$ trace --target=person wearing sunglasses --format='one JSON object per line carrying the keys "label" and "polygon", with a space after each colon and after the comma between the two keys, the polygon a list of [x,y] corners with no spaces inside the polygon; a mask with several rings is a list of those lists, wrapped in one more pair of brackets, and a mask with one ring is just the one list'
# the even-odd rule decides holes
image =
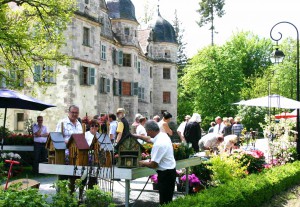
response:
{"label": "person wearing sunglasses", "polygon": [[[99,139],[100,133],[98,133],[99,127],[98,120],[96,119],[92,119],[89,124],[90,128],[90,130],[86,132],[85,133],[85,138],[89,146],[90,146],[95,136]],[[89,177],[88,188],[89,189],[93,189],[93,186],[96,185],[97,185],[97,177]],[[87,181],[87,178],[83,180],[83,185],[85,185]],[[80,193],[81,194],[82,194],[81,190]]]}

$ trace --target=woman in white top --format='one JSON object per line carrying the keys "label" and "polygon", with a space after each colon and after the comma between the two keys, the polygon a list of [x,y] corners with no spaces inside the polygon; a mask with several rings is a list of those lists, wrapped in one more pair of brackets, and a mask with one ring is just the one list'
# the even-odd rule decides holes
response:
{"label": "woman in white top", "polygon": [[166,133],[171,136],[173,135],[173,131],[170,128],[168,124],[170,121],[172,117],[172,116],[169,112],[165,111],[163,114],[163,119],[158,123],[159,129],[160,127],[160,132],[162,132]]}
{"label": "woman in white top", "polygon": [[[136,129],[136,134],[139,135],[147,136],[147,133],[144,127],[144,126],[146,122],[146,118],[142,116],[142,117],[139,118],[139,124]],[[138,139],[139,143],[142,144],[144,143],[144,141],[140,139]]]}
{"label": "woman in white top", "polygon": [[[100,134],[98,133],[99,125],[98,120],[96,119],[92,119],[89,124],[90,126],[90,130],[86,132],[85,133],[85,138],[89,146],[91,145],[92,141],[95,136],[98,138],[99,138]],[[89,177],[88,185],[88,189],[92,189],[94,185],[97,185],[98,181],[97,182],[97,177]],[[83,185],[85,185],[87,181],[87,179],[86,178],[82,181]],[[82,193],[81,191],[80,193]]]}

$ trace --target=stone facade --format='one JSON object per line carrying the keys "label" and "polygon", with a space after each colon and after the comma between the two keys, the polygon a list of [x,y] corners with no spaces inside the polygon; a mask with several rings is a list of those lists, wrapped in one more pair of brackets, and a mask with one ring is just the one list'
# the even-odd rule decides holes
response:
{"label": "stone facade", "polygon": [[[50,131],[54,131],[55,127],[59,120],[67,116],[68,107],[72,104],[78,105],[80,109],[80,117],[84,117],[87,114],[90,118],[97,114],[111,113],[115,113],[117,108],[121,107],[125,108],[128,121],[132,124],[136,113],[140,113],[151,119],[156,114],[161,115],[161,112],[166,110],[170,112],[175,120],[177,116],[177,70],[176,66],[177,50],[177,44],[173,42],[154,42],[152,38],[154,30],[150,27],[146,29],[138,29],[139,24],[136,20],[117,18],[113,19],[109,18],[109,12],[107,4],[104,0],[78,0],[79,9],[75,14],[75,16],[65,32],[67,42],[63,52],[72,57],[70,66],[56,66],[54,70],[59,71],[55,82],[43,93],[39,90],[37,98],[46,102],[58,106],[41,112],[31,111],[26,111],[25,119],[30,117],[35,121],[37,115],[44,115],[44,124],[48,127]],[[11,119],[8,123],[10,129],[14,131],[13,116],[9,116]]]}

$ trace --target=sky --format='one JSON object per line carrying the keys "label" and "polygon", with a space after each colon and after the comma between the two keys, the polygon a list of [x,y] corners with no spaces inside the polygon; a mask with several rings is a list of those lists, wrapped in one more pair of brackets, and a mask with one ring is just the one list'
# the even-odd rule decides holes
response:
{"label": "sky", "polygon": [[[300,0],[229,0],[225,0],[225,7],[224,5],[225,15],[221,18],[217,18],[215,22],[215,26],[217,33],[214,37],[214,43],[220,45],[228,41],[233,34],[239,31],[250,31],[263,38],[270,38],[270,30],[275,24],[281,21],[288,21],[292,23],[300,30]],[[173,25],[175,9],[184,30],[184,42],[187,43],[185,52],[189,58],[198,53],[196,52],[200,49],[211,44],[211,32],[208,25],[201,28],[197,25],[196,21],[200,20],[200,15],[195,11],[200,8],[198,3],[202,0],[159,0],[160,15]],[[291,37],[296,39],[297,35],[296,30],[291,25],[285,24],[279,24],[274,30],[274,37],[278,38],[277,33],[281,32],[284,38]],[[144,5],[147,0],[130,0],[135,4],[136,16],[138,19],[144,13]],[[158,0],[148,0],[152,8],[156,11]]]}

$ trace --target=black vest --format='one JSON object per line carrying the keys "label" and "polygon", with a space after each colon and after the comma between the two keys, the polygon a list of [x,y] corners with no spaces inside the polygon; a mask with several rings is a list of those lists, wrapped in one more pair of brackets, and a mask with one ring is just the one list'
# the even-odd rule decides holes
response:
{"label": "black vest", "polygon": [[130,133],[129,123],[128,122],[125,118],[124,116],[121,120],[121,121],[123,124],[124,128],[122,134],[121,140],[125,137],[127,137]]}

